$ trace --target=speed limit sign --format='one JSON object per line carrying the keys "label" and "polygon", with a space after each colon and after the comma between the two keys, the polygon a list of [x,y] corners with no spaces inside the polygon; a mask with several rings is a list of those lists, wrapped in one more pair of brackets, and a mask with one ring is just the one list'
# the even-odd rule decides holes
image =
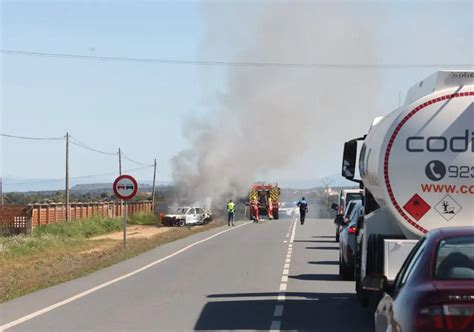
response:
{"label": "speed limit sign", "polygon": [[130,200],[134,198],[138,191],[138,184],[136,180],[132,176],[128,175],[122,175],[117,177],[113,185],[113,190],[116,196],[120,199],[125,200]]}

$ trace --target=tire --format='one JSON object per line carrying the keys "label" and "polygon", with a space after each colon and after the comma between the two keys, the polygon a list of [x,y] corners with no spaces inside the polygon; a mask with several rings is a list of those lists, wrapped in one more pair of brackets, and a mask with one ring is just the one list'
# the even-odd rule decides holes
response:
{"label": "tire", "polygon": [[274,220],[278,220],[279,218],[279,212],[278,208],[274,208],[276,209],[273,209],[273,218]]}
{"label": "tire", "polygon": [[182,227],[186,226],[186,224],[185,220],[181,219],[183,220],[179,220],[178,224],[181,228]]}

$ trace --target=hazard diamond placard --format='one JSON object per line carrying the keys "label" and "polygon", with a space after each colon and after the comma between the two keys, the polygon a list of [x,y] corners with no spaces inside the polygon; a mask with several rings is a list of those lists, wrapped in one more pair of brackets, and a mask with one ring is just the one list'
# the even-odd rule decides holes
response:
{"label": "hazard diamond placard", "polygon": [[427,203],[417,194],[415,194],[404,206],[403,208],[417,221],[419,221],[431,208],[431,206]]}

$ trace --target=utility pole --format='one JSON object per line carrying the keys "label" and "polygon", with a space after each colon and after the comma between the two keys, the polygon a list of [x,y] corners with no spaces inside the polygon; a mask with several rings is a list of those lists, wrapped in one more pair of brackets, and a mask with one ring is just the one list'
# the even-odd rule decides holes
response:
{"label": "utility pole", "polygon": [[1,205],[4,205],[3,187],[3,179],[4,178],[0,177],[0,191],[1,201]]}
{"label": "utility pole", "polygon": [[122,156],[121,152],[121,148],[118,149],[119,165],[119,175],[122,175],[122,163],[121,156]]}
{"label": "utility pole", "polygon": [[65,190],[65,195],[66,215],[66,222],[70,222],[70,205],[69,198],[70,200],[69,191],[69,133],[66,133],[66,169]]}
{"label": "utility pole", "polygon": [[152,212],[154,212],[155,206],[155,194],[156,188],[155,190],[156,178],[156,170],[157,166],[156,157],[154,160],[154,167],[153,180],[152,197]]}
{"label": "utility pole", "polygon": [[[120,201],[120,211],[121,217],[125,217],[124,220],[124,249],[126,245],[126,215],[124,215],[124,206],[122,198]],[[122,159],[121,148],[118,149],[119,165],[119,176],[123,175],[122,174]],[[125,208],[126,210],[126,205]]]}

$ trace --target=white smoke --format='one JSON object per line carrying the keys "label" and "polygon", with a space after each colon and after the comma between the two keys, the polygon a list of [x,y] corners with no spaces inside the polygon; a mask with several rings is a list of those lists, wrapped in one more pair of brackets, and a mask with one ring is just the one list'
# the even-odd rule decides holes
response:
{"label": "white smoke", "polygon": [[[334,129],[341,119],[355,113],[354,104],[366,114],[361,121],[367,124],[373,107],[372,100],[365,98],[375,86],[375,76],[360,71],[354,76],[343,76],[344,72],[327,69],[271,67],[229,67],[229,79],[226,93],[216,95],[218,108],[204,119],[192,118],[187,120],[183,131],[191,144],[190,148],[181,152],[172,160],[174,182],[191,199],[231,197],[244,194],[259,175],[287,167],[300,156],[309,153],[324,162],[324,148],[319,148],[330,142],[337,133]],[[251,42],[235,61],[255,61],[278,62],[307,63],[323,62],[330,63],[371,63],[372,40],[366,30],[349,13],[329,8],[312,7],[311,13],[303,6],[290,7],[264,6],[251,33],[257,42]],[[209,33],[206,43],[212,43],[213,33]]]}

